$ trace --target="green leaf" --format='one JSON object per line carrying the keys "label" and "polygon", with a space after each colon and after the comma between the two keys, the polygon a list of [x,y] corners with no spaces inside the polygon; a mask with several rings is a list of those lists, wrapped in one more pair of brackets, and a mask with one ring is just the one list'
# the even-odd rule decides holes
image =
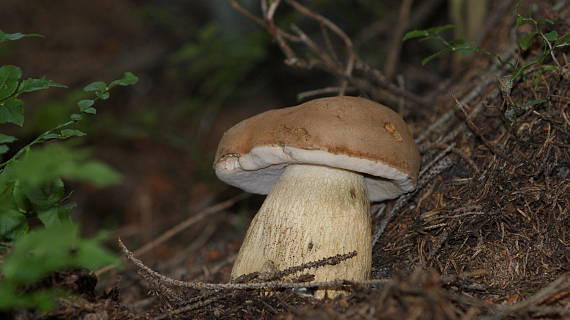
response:
{"label": "green leaf", "polygon": [[84,136],[87,134],[77,129],[63,129],[60,134],[60,138],[79,137]]}
{"label": "green leaf", "polygon": [[84,100],[80,100],[77,104],[81,111],[83,112],[83,110],[94,105],[95,101],[90,99],[86,99]]}
{"label": "green leaf", "polygon": [[137,76],[130,72],[125,72],[122,78],[120,79],[115,80],[110,83],[109,88],[111,88],[118,85],[121,86],[128,86],[136,84],[139,80]]}
{"label": "green leaf", "polygon": [[11,34],[0,31],[0,44],[1,42],[17,40],[27,37],[44,37],[40,34],[29,34],[15,33],[11,33]]}
{"label": "green leaf", "polygon": [[71,120],[75,121],[79,121],[83,119],[83,115],[79,114],[71,114],[70,117]]}
{"label": "green leaf", "polygon": [[516,28],[517,28],[526,23],[536,24],[538,22],[532,18],[529,18],[518,15],[516,21]]}
{"label": "green leaf", "polygon": [[60,177],[69,179],[82,181],[93,184],[97,186],[103,186],[116,183],[120,180],[120,175],[104,164],[93,160],[88,159],[89,153],[82,150],[70,149],[63,145],[52,144],[32,149],[29,151],[17,161],[5,168],[5,174],[13,180],[17,179],[28,188],[34,188],[39,187]]}
{"label": "green leaf", "polygon": [[50,227],[54,225],[60,224],[71,221],[69,215],[72,209],[76,207],[76,203],[70,203],[65,205],[51,208],[47,210],[43,211],[38,214],[38,217],[45,227]]}
{"label": "green leaf", "polygon": [[10,210],[8,211],[0,212],[0,239],[12,240],[22,235],[28,228],[25,215],[14,210]]}
{"label": "green leaf", "polygon": [[410,39],[429,36],[429,34],[427,31],[423,30],[412,30],[414,31],[407,32],[404,36],[402,40],[403,41],[409,40]]}
{"label": "green leaf", "polygon": [[403,42],[404,41],[415,38],[424,37],[428,38],[434,35],[436,35],[446,30],[451,29],[456,27],[453,25],[442,25],[444,26],[439,26],[427,29],[421,30],[416,30],[410,31],[405,34],[403,38]]}
{"label": "green leaf", "polygon": [[7,98],[14,94],[18,86],[19,82],[18,82],[22,75],[21,69],[19,67],[11,65],[0,66],[0,100]]}
{"label": "green leaf", "polygon": [[28,79],[22,81],[21,83],[20,92],[31,92],[51,88],[49,87],[68,88],[65,85],[54,82],[54,81],[43,78],[37,79],[32,78],[28,78]]}
{"label": "green leaf", "polygon": [[89,161],[91,162],[86,162],[78,166],[76,170],[70,177],[77,180],[86,181],[91,183],[97,186],[104,186],[120,182],[121,176],[115,171],[105,164],[101,162],[93,161]]}
{"label": "green leaf", "polygon": [[0,145],[0,155],[1,155],[9,151],[9,147],[5,145],[1,144]]}
{"label": "green leaf", "polygon": [[[44,229],[37,229],[22,236],[14,243],[14,247],[1,266],[1,270],[4,276],[4,282],[15,283],[19,285],[24,285],[34,283],[49,273],[58,270],[71,267],[80,267],[95,268],[109,264],[117,263],[117,259],[113,254],[101,247],[99,239],[80,239],[78,227],[72,223],[65,220],[60,223],[52,224]],[[92,254],[85,258],[86,253]]]}
{"label": "green leaf", "polygon": [[41,138],[44,142],[45,141],[56,139],[59,139],[60,137],[60,135],[55,133],[48,133],[50,134],[45,134],[41,136]]}
{"label": "green leaf", "polygon": [[558,38],[554,46],[554,48],[558,48],[560,47],[569,46],[570,44],[570,33],[566,33]]}
{"label": "green leaf", "polygon": [[545,34],[544,35],[547,40],[552,42],[557,40],[558,38],[558,33],[556,31],[552,31]]}
{"label": "green leaf", "polygon": [[91,83],[86,86],[85,86],[83,90],[87,92],[91,92],[96,91],[94,92],[101,91],[105,91],[107,90],[107,86],[105,82],[100,81],[96,81]]}
{"label": "green leaf", "polygon": [[96,114],[96,109],[92,107],[88,107],[90,108],[85,108],[87,109],[83,110],[84,113],[91,114]]}
{"label": "green leaf", "polygon": [[519,40],[519,47],[524,51],[528,50],[533,40],[537,33],[535,32],[528,34],[523,37]]}
{"label": "green leaf", "polygon": [[451,29],[455,28],[456,26],[451,24],[447,24],[449,25],[438,26],[427,29],[428,33],[433,34],[441,33],[442,32]]}
{"label": "green leaf", "polygon": [[432,60],[437,58],[443,55],[452,51],[452,48],[446,48],[438,52],[423,59],[421,62],[422,65],[425,65]]}
{"label": "green leaf", "polygon": [[96,94],[97,98],[104,100],[106,100],[110,97],[110,93],[107,91],[97,91]]}
{"label": "green leaf", "polygon": [[23,102],[19,99],[15,98],[11,98],[0,103],[0,124],[5,123],[12,123],[17,125],[22,126],[24,122],[24,117]]}
{"label": "green leaf", "polygon": [[27,199],[31,202],[36,210],[44,210],[52,207],[59,203],[63,199],[65,195],[65,189],[64,184],[62,180],[58,178],[51,180],[40,185],[28,185],[24,184],[22,187]]}
{"label": "green leaf", "polygon": [[13,142],[17,140],[15,137],[3,134],[0,133],[0,143],[9,143]]}

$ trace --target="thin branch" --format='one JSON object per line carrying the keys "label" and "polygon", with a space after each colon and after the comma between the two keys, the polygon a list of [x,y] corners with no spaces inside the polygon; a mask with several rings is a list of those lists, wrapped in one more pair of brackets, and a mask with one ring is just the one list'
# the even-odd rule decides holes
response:
{"label": "thin branch", "polygon": [[[250,196],[248,193],[242,193],[234,197],[206,208],[196,214],[177,224],[173,227],[167,230],[158,237],[142,246],[134,252],[134,255],[139,256],[144,254],[155,248],[192,225],[213,214],[217,213],[230,207],[236,203]],[[95,272],[96,276],[99,276],[115,268],[115,265],[109,265],[100,269]]]}
{"label": "thin branch", "polygon": [[340,87],[328,87],[324,88],[318,89],[302,92],[297,95],[297,100],[301,101],[315,96],[322,95],[333,94],[337,94],[341,95],[343,88],[345,92],[342,95],[347,92],[352,92],[356,90],[356,88],[352,87],[348,87],[344,88]]}
{"label": "thin branch", "polygon": [[268,282],[246,283],[223,283],[219,284],[199,282],[188,282],[172,279],[157,272],[144,265],[141,260],[137,259],[132,252],[127,249],[120,239],[118,239],[119,246],[126,257],[129,261],[136,265],[139,270],[147,274],[166,285],[177,287],[201,290],[237,290],[260,289],[295,288],[311,288],[334,287],[350,287],[356,285],[360,285],[367,286],[384,284],[390,280],[381,279],[354,281],[342,280],[322,282],[301,282],[297,283],[287,282]]}

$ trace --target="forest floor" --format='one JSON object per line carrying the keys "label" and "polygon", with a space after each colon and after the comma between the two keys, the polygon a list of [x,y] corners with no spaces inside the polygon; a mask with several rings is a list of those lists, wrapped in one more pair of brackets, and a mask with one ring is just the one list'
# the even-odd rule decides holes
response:
{"label": "forest floor", "polygon": [[[326,319],[570,319],[570,57],[566,48],[557,54],[558,71],[535,72],[514,82],[511,89],[502,90],[496,79],[507,76],[491,58],[476,56],[461,64],[462,72],[434,88],[429,98],[438,106],[428,112],[419,112],[411,106],[403,111],[418,141],[423,160],[421,184],[415,193],[401,199],[373,205],[375,232],[385,225],[373,250],[373,279],[386,279],[375,285],[345,284],[349,294],[332,300],[317,300],[284,288],[272,289],[271,295],[252,289],[207,290],[180,287],[128,262],[121,269],[104,269],[94,273],[78,270],[55,274],[44,280],[43,285],[64,288],[74,293],[72,297],[61,299],[56,310],[47,314],[20,311],[15,314],[16,319]],[[150,268],[173,279],[211,283],[226,283],[235,257],[250,220],[263,198],[244,194],[232,189],[214,191],[203,185],[196,185],[187,190],[194,202],[184,207],[170,207],[177,213],[167,217],[155,216],[149,213],[163,207],[155,203],[175,193],[185,176],[178,176],[185,164],[178,151],[143,140],[137,140],[127,148],[108,142],[99,145],[112,163],[129,167],[133,156],[149,157],[126,169],[145,176],[132,177],[127,187],[114,196],[113,190],[97,195],[98,199],[119,197],[130,190],[138,193],[137,205],[128,210],[127,226],[114,233],[112,239],[119,237]],[[514,22],[499,18],[483,44],[502,54],[514,46],[511,35]],[[555,21],[560,34],[570,32],[570,4],[558,10],[543,4],[536,14]],[[531,59],[543,50],[542,42],[536,40],[524,58]],[[169,173],[141,172],[158,161],[162,163],[157,171]],[[103,211],[107,208],[86,200],[86,206]],[[139,188],[140,179],[146,183]]]}

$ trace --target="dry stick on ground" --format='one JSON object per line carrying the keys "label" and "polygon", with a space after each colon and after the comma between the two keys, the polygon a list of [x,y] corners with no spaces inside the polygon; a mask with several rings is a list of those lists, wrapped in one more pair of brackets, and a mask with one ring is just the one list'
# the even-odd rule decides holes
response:
{"label": "dry stick on ground", "polygon": [[[230,207],[236,203],[250,196],[250,194],[245,193],[241,193],[234,197],[206,208],[196,214],[191,216],[185,220],[164,232],[163,234],[134,251],[134,255],[139,256],[144,254],[173,237],[174,236],[192,225],[213,214],[217,213]],[[115,268],[115,265],[108,265],[96,271],[94,275],[99,276]]]}
{"label": "dry stick on ground", "polygon": [[550,298],[560,293],[570,289],[570,273],[565,273],[546,287],[540,290],[535,294],[521,302],[508,306],[500,306],[500,311],[497,313],[486,317],[482,317],[481,319],[490,320],[498,320],[524,312],[540,312],[543,307],[545,312],[549,313],[551,311],[549,306],[540,307],[540,304],[545,302]]}
{"label": "dry stick on ground", "polygon": [[[186,288],[201,290],[237,290],[260,289],[300,288],[335,287],[350,287],[354,285],[376,285],[385,283],[389,280],[377,280],[349,281],[343,280],[323,282],[301,282],[295,283],[283,281],[279,282],[235,283],[222,283],[218,284],[199,282],[188,282],[172,279],[157,272],[144,265],[141,260],[137,259],[132,252],[127,249],[119,238],[118,244],[124,254],[129,261],[136,265],[139,271],[144,273],[163,284],[168,286]],[[322,259],[322,261],[331,261],[338,264],[339,256]],[[344,257],[349,257],[353,253],[344,255]]]}

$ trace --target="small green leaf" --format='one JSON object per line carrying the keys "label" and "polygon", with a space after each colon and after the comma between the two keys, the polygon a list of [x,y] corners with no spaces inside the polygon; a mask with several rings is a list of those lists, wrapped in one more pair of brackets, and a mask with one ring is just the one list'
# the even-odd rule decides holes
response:
{"label": "small green leaf", "polygon": [[1,155],[9,151],[9,147],[3,144],[0,144],[0,155]]}
{"label": "small green leaf", "polygon": [[61,132],[60,137],[64,138],[75,137],[79,137],[84,136],[87,134],[77,129],[63,129]]}
{"label": "small green leaf", "polygon": [[452,51],[452,48],[446,48],[428,57],[423,59],[421,62],[422,65],[425,65],[432,60],[441,56]]}
{"label": "small green leaf", "polygon": [[545,34],[544,35],[547,40],[552,42],[557,40],[558,38],[558,33],[556,31],[552,31]]}
{"label": "small green leaf", "polygon": [[79,121],[83,119],[83,116],[80,114],[71,114],[70,117],[71,120],[75,121]]}
{"label": "small green leaf", "polygon": [[414,31],[407,32],[404,36],[402,40],[403,41],[409,40],[410,39],[422,37],[426,37],[429,35],[427,31],[423,30],[412,30]]}
{"label": "small green leaf", "polygon": [[83,164],[77,167],[77,169],[70,178],[84,181],[88,181],[96,186],[104,186],[120,182],[121,176],[115,171],[105,164],[101,162],[94,161],[90,161]]}
{"label": "small green leaf", "polygon": [[566,33],[558,38],[554,46],[554,48],[558,48],[560,47],[569,46],[570,44],[570,33]]}
{"label": "small green leaf", "polygon": [[19,82],[18,82],[22,75],[21,69],[19,67],[11,65],[5,65],[0,67],[0,100],[11,96],[16,90],[18,86]]}
{"label": "small green leaf", "polygon": [[17,125],[22,126],[24,122],[24,115],[23,102],[19,99],[15,98],[11,98],[0,103],[0,124],[5,123],[12,123]]}
{"label": "small green leaf", "polygon": [[93,106],[95,101],[90,99],[86,99],[84,100],[80,100],[77,104],[81,111],[83,111],[83,109]]}
{"label": "small green leaf", "polygon": [[31,92],[46,89],[51,87],[66,88],[68,87],[64,85],[54,82],[54,81],[43,78],[37,79],[30,78],[26,79],[21,82],[20,92]]}
{"label": "small green leaf", "polygon": [[45,210],[52,207],[57,204],[62,200],[65,195],[65,187],[63,181],[58,178],[53,179],[53,180],[37,185],[24,184],[22,187],[24,193],[36,210]]}
{"label": "small green leaf", "polygon": [[403,42],[404,41],[415,38],[423,37],[428,38],[432,36],[436,35],[442,32],[443,31],[454,28],[456,27],[453,25],[445,25],[443,26],[439,26],[423,30],[416,30],[410,31],[405,34],[403,38]]}
{"label": "small green leaf", "polygon": [[43,211],[38,214],[38,217],[45,227],[50,227],[54,225],[59,224],[66,222],[71,222],[69,215],[72,209],[76,207],[76,203],[70,203],[68,204],[56,207],[53,207],[47,210]]}
{"label": "small green leaf", "polygon": [[50,144],[45,146],[34,148],[29,151],[23,156],[6,168],[5,173],[9,179],[19,179],[24,186],[29,190],[35,190],[57,178],[61,178],[82,181],[93,184],[97,186],[104,186],[118,182],[120,179],[120,175],[103,163],[88,158],[89,154],[84,151],[76,149],[72,150],[62,145],[56,144]]}
{"label": "small green leaf", "polygon": [[110,93],[107,91],[97,91],[96,94],[97,98],[104,100],[106,100],[110,97]]}
{"label": "small green leaf", "polygon": [[60,135],[53,133],[48,133],[50,134],[45,134],[41,136],[41,139],[44,141],[46,141],[54,139],[59,139],[60,137]]}
{"label": "small green leaf", "polygon": [[537,23],[536,20],[518,15],[516,21],[516,26],[517,28],[526,23],[530,23],[535,24]]}
{"label": "small green leaf", "polygon": [[519,40],[519,44],[520,48],[524,51],[528,50],[533,40],[537,33],[535,32],[528,34],[523,37]]}
{"label": "small green leaf", "polygon": [[90,108],[85,108],[87,109],[83,110],[84,113],[91,114],[96,114],[96,109],[92,107],[88,107]]}
{"label": "small green leaf", "polygon": [[25,232],[28,228],[25,215],[14,210],[6,211],[0,213],[0,239],[9,239],[11,240],[16,238]]}
{"label": "small green leaf", "polygon": [[137,76],[130,72],[126,72],[122,75],[124,76],[121,79],[115,80],[110,83],[109,88],[111,88],[118,85],[121,86],[127,86],[136,84],[139,80]]}
{"label": "small green leaf", "polygon": [[447,24],[449,25],[438,26],[427,29],[428,33],[433,34],[442,33],[440,32],[444,31],[455,28],[456,26],[451,24]]}
{"label": "small green leaf", "polygon": [[98,92],[107,90],[107,86],[105,82],[100,81],[96,81],[91,83],[86,86],[85,86],[83,90],[87,92],[100,91]]}
{"label": "small green leaf", "polygon": [[12,40],[18,40],[27,37],[44,37],[40,34],[29,34],[15,33],[11,33],[11,34],[0,31],[0,43],[3,42]]}
{"label": "small green leaf", "polygon": [[0,143],[9,143],[13,142],[17,140],[15,137],[3,134],[0,133]]}

